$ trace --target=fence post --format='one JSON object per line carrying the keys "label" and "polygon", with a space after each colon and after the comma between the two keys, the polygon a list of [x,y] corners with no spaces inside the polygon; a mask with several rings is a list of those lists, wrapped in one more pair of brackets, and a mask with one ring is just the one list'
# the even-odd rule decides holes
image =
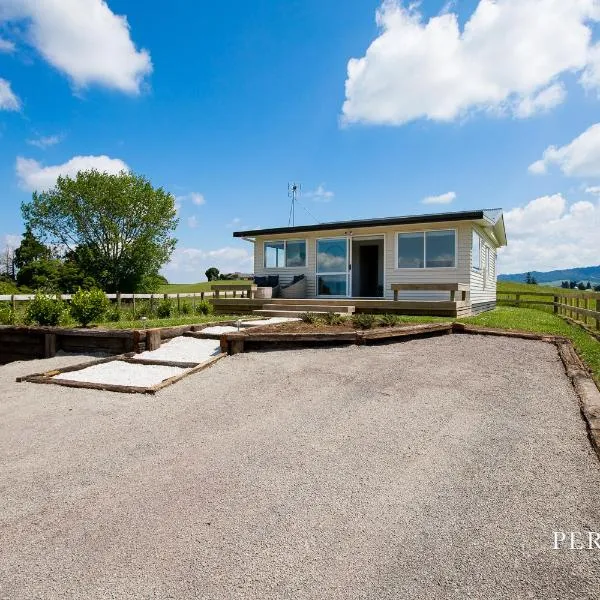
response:
{"label": "fence post", "polygon": [[195,314],[196,300],[196,293],[193,293],[192,296],[192,310],[193,314]]}
{"label": "fence post", "polygon": [[11,296],[11,300],[12,312],[14,316],[16,313],[16,301],[15,296],[13,293]]}
{"label": "fence post", "polygon": [[177,293],[177,313],[179,317],[180,315],[180,307],[181,309],[180,302],[180,295],[181,294]]}
{"label": "fence post", "polygon": [[203,291],[200,293],[201,301],[204,301],[205,295]]}
{"label": "fence post", "polygon": [[554,314],[558,314],[558,296],[554,296],[553,299],[554,304],[553,308],[553,312]]}
{"label": "fence post", "polygon": [[519,293],[515,293],[515,305],[518,307],[520,304],[520,298],[521,294]]}
{"label": "fence post", "polygon": [[117,307],[120,312],[121,309],[121,294],[122,293],[118,292],[116,294],[116,301]]}
{"label": "fence post", "polygon": [[153,315],[154,312],[154,294],[151,294],[150,301],[150,310]]}
{"label": "fence post", "polygon": [[135,293],[133,293],[132,296],[132,307],[133,311],[132,314],[134,320],[136,317],[136,302]]}

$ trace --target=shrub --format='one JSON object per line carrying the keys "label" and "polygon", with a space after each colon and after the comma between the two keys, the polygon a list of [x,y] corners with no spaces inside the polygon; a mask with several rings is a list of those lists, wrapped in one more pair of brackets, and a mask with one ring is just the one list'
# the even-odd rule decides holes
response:
{"label": "shrub", "polygon": [[180,314],[183,315],[190,315],[192,312],[192,308],[191,304],[187,302],[183,302],[180,306]]}
{"label": "shrub", "polygon": [[379,319],[381,325],[388,327],[392,327],[396,326],[401,323],[401,319],[399,315],[395,314],[383,314]]}
{"label": "shrub", "polygon": [[323,320],[325,324],[332,326],[342,325],[346,321],[346,317],[334,312],[328,312],[323,315]]}
{"label": "shrub", "polygon": [[154,311],[150,301],[143,299],[136,302],[135,317],[139,319],[143,317],[152,318],[156,311]]}
{"label": "shrub", "polygon": [[369,329],[375,326],[377,322],[377,317],[372,314],[364,314],[361,313],[353,315],[352,320],[353,326],[358,329]]}
{"label": "shrub", "polygon": [[27,323],[50,326],[54,326],[58,325],[65,309],[64,303],[53,295],[38,292],[33,299],[29,301],[26,312],[26,319]]}
{"label": "shrub", "polygon": [[213,314],[214,310],[214,306],[210,301],[206,300],[201,300],[196,304],[195,311],[197,315],[208,315]]}
{"label": "shrub", "polygon": [[319,322],[320,321],[320,317],[317,313],[311,312],[305,312],[301,314],[300,313],[299,317],[304,323],[315,324]]}
{"label": "shrub", "polygon": [[78,323],[85,327],[94,321],[101,320],[104,315],[110,307],[110,303],[103,291],[99,289],[84,290],[80,288],[72,297],[70,307],[70,314]]}
{"label": "shrub", "polygon": [[106,311],[105,316],[106,320],[110,322],[119,322],[121,319],[121,312],[118,308],[117,306],[112,306],[111,304],[111,307]]}
{"label": "shrub", "polygon": [[164,299],[158,304],[157,311],[157,316],[160,318],[167,318],[171,317],[173,310],[173,303],[171,299]]}
{"label": "shrub", "polygon": [[13,311],[11,305],[7,302],[2,302],[0,305],[0,324],[4,325],[13,324],[14,322],[14,316]]}

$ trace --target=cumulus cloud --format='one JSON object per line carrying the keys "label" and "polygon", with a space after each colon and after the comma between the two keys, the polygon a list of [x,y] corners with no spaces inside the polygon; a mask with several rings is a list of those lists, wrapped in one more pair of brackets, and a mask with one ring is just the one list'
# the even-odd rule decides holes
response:
{"label": "cumulus cloud", "polygon": [[91,84],[97,84],[127,93],[137,94],[144,79],[153,70],[148,50],[138,50],[131,38],[127,17],[114,14],[104,0],[3,0],[0,10],[0,21],[22,22],[26,30],[26,38],[48,62],[71,79],[76,88],[83,88]]}
{"label": "cumulus cloud", "polygon": [[12,41],[1,38],[0,39],[0,53],[10,53],[14,52],[15,49],[15,45]]}
{"label": "cumulus cloud", "polygon": [[500,250],[499,259],[499,272],[506,273],[523,272],[533,270],[549,270],[574,267],[596,265],[600,263],[600,257],[598,251],[598,231],[600,231],[600,199],[593,202],[585,200],[569,203],[561,194],[539,197],[525,205],[505,212],[504,217],[508,240],[508,246]]}
{"label": "cumulus cloud", "polygon": [[178,205],[181,206],[183,202],[189,201],[198,206],[204,205],[206,202],[204,195],[198,192],[190,192],[190,193],[182,195],[176,197],[176,201],[180,204]]}
{"label": "cumulus cloud", "polygon": [[423,204],[448,204],[456,199],[456,193],[452,191],[436,196],[429,196],[425,197],[422,201]]}
{"label": "cumulus cloud", "polygon": [[0,237],[0,249],[6,250],[7,249],[15,249],[19,247],[21,243],[22,236],[19,234],[12,234],[8,233],[4,234]]}
{"label": "cumulus cloud", "polygon": [[10,82],[4,79],[0,78],[0,110],[16,111],[20,110],[21,104],[20,100],[12,90]]}
{"label": "cumulus cloud", "polygon": [[600,176],[600,123],[596,123],[590,127],[567,145],[561,147],[551,146],[544,151],[542,158],[529,166],[529,171],[534,174],[545,174],[551,165],[556,165],[566,176],[593,177]]}
{"label": "cumulus cloud", "polygon": [[205,279],[205,271],[210,267],[215,266],[223,273],[236,272],[253,272],[253,255],[246,247],[237,247],[227,246],[218,249],[208,250],[187,247],[175,249],[170,261],[163,270],[163,274],[171,281],[178,282],[190,282]]}
{"label": "cumulus cloud", "polygon": [[579,73],[581,84],[591,89],[600,88],[600,48],[592,43],[592,26],[600,17],[599,0],[481,0],[462,28],[455,13],[445,12],[426,21],[418,11],[418,2],[407,7],[399,0],[385,0],[376,13],[380,34],[371,44],[363,57],[350,59],[347,66],[346,97],[342,111],[345,123],[360,122],[397,125],[421,118],[439,121],[452,121],[476,110],[524,118],[549,110],[564,100],[566,92],[560,78],[569,73]]}
{"label": "cumulus cloud", "polygon": [[329,202],[333,199],[335,195],[333,191],[327,190],[324,183],[319,184],[315,190],[307,192],[305,196],[311,199],[316,202]]}
{"label": "cumulus cloud", "polygon": [[27,140],[28,144],[39,148],[41,149],[45,149],[59,143],[63,140],[64,135],[51,135],[49,136],[40,136],[36,138]]}
{"label": "cumulus cloud", "polygon": [[125,162],[119,159],[115,159],[104,155],[98,156],[75,156],[63,164],[50,166],[44,166],[36,160],[17,156],[16,171],[20,187],[30,191],[42,191],[53,187],[59,175],[74,177],[80,171],[95,169],[100,172],[106,172],[112,174],[116,174],[122,171],[130,170]]}

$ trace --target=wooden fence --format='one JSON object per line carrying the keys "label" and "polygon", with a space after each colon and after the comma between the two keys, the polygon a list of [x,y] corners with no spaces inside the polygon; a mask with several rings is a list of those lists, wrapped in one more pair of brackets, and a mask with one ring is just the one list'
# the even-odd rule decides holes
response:
{"label": "wooden fence", "polygon": [[[191,299],[192,306],[194,307],[196,301],[212,298],[216,295],[213,291],[205,291],[207,292],[187,293],[141,294],[125,293],[107,293],[106,296],[109,300],[114,301],[120,310],[123,302],[130,306],[135,314],[137,300],[148,300],[152,311],[159,301],[165,299],[175,300],[177,311],[179,312],[182,300]],[[17,303],[24,302],[28,302],[34,298],[36,294],[14,294],[10,295],[0,295],[0,303],[7,302],[11,304],[13,311],[16,311]],[[240,291],[220,291],[220,297],[235,297],[242,294]],[[56,294],[54,297],[69,301],[72,297],[72,294]]]}
{"label": "wooden fence", "polygon": [[546,308],[555,314],[568,317],[586,325],[592,325],[596,330],[600,330],[600,292],[566,292],[562,294],[553,292],[505,292],[497,291],[497,299],[499,303],[517,306],[532,306],[538,308]]}

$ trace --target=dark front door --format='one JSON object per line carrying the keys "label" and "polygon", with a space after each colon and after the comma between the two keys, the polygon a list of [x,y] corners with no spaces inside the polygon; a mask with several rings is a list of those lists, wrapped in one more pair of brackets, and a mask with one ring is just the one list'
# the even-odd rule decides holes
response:
{"label": "dark front door", "polygon": [[360,271],[360,296],[367,297],[376,297],[380,294],[378,293],[379,255],[379,249],[377,245],[361,245],[359,253]]}

